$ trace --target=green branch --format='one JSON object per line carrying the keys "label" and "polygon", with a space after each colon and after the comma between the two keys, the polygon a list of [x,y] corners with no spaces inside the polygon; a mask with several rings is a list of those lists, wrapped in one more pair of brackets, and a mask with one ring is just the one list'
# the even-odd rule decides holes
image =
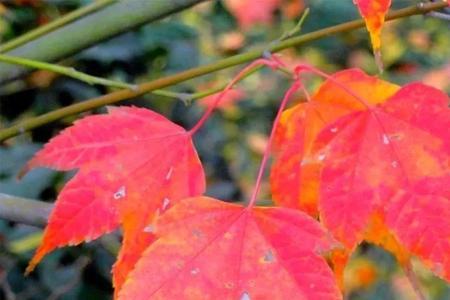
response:
{"label": "green branch", "polygon": [[[109,38],[128,31],[144,24],[155,21],[204,1],[206,0],[124,0],[117,1],[105,7],[67,25],[56,29],[44,35],[18,47],[13,50],[5,53],[9,55],[40,61],[50,62],[59,60],[81,51]],[[15,79],[26,73],[28,70],[20,66],[4,64],[0,64],[0,83],[5,83]]]}
{"label": "green branch", "polygon": [[97,0],[97,1],[89,5],[84,6],[65,15],[49,23],[39,27],[16,38],[1,45],[0,46],[0,53],[3,53],[9,51],[46,34],[70,23],[76,20],[100,9],[117,1],[118,0]]}
{"label": "green branch", "polygon": [[[262,56],[265,51],[277,52],[290,47],[296,46],[328,36],[360,28],[365,25],[363,20],[357,20],[345,23],[291,38],[271,46],[251,51],[224,59],[214,63],[202,66],[185,71],[138,85],[136,89],[132,90],[121,90],[56,110],[50,112],[37,117],[28,119],[1,131],[0,132],[0,141],[3,141],[20,133],[43,125],[62,118],[106,105],[133,98],[152,91],[170,86],[197,77],[254,60]],[[443,8],[449,4],[445,1],[439,2],[431,2],[416,6],[412,6],[389,13],[386,18],[387,21],[425,13]]]}
{"label": "green branch", "polygon": [[29,68],[45,70],[68,76],[85,82],[92,85],[96,84],[114,87],[119,88],[125,88],[132,89],[136,87],[133,85],[118,81],[110,80],[103,78],[94,76],[84,73],[78,71],[71,67],[67,67],[54,64],[47,63],[29,59],[0,54],[0,61],[5,63],[16,64],[28,67]]}
{"label": "green branch", "polygon": [[[73,68],[45,62],[7,55],[1,53],[1,47],[0,50],[0,62],[19,65],[34,69],[46,70],[73,78],[87,83],[91,85],[95,84],[119,88],[135,89],[137,86],[119,81],[110,80],[100,77],[93,76],[79,71]],[[221,87],[194,94],[180,93],[161,90],[155,90],[150,92],[156,95],[179,99],[186,103],[188,103],[193,100],[205,97],[215,93],[221,90]],[[303,14],[300,20],[294,29],[283,35],[280,39],[274,42],[279,42],[292,36],[299,32],[304,21],[309,12],[308,7]],[[110,3],[117,0],[109,0],[107,1],[98,3]],[[59,24],[65,24],[60,22],[53,22]],[[79,16],[80,12],[75,15]],[[54,28],[56,25],[50,27]],[[249,72],[245,77],[251,73]]]}
{"label": "green branch", "polygon": [[0,193],[0,218],[7,220],[35,226],[39,227],[43,227],[47,224],[47,220],[50,213],[53,207],[53,204],[48,203],[36,200],[28,199],[10,195]]}
{"label": "green branch", "polygon": [[[93,76],[76,70],[73,68],[28,59],[1,54],[0,55],[0,62],[22,65],[31,68],[50,71],[82,81],[92,85],[96,84],[118,88],[123,89],[136,89],[136,85],[126,83],[119,81],[110,80],[100,77]],[[193,94],[173,92],[159,89],[151,91],[152,94],[181,100],[187,104],[194,100],[195,100],[214,94],[222,90],[226,85],[221,86]]]}

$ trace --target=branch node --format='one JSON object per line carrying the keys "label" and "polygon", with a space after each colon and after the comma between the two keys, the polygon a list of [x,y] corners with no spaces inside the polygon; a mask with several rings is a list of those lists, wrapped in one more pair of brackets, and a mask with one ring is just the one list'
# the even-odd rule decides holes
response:
{"label": "branch node", "polygon": [[262,58],[264,59],[271,60],[272,58],[272,54],[270,50],[267,49],[263,51],[262,54]]}
{"label": "branch node", "polygon": [[139,88],[139,85],[137,84],[129,84],[128,87],[131,91],[136,92],[138,92]]}
{"label": "branch node", "polygon": [[178,97],[185,105],[186,106],[190,106],[192,104],[193,98],[192,94],[188,93],[178,93]]}
{"label": "branch node", "polygon": [[425,7],[425,3],[424,2],[420,2],[417,4],[417,8],[421,11],[424,11]]}

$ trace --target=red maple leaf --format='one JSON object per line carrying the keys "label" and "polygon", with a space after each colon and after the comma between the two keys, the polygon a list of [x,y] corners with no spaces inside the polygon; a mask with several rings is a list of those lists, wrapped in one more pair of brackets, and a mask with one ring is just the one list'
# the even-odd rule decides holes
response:
{"label": "red maple leaf", "polygon": [[394,253],[402,265],[409,269],[409,257],[416,254],[438,275],[448,280],[450,272],[450,221],[450,191],[450,131],[450,119],[447,96],[436,89],[417,83],[408,85],[400,89],[394,85],[366,75],[358,70],[346,70],[329,77],[309,102],[297,105],[283,114],[276,141],[276,158],[271,175],[271,183],[276,204],[301,209],[313,215],[319,212],[321,220],[337,239],[345,245],[346,249],[334,252],[333,259],[338,279],[342,285],[342,273],[349,256],[362,239],[377,244]]}
{"label": "red maple leaf", "polygon": [[295,210],[285,208],[265,207],[247,208],[205,197],[183,199],[159,219],[156,229],[158,239],[145,252],[119,294],[119,299],[285,299],[295,296],[295,299],[342,299],[333,274],[321,254],[333,249],[333,241],[319,223],[305,214]]}
{"label": "red maple leaf", "polygon": [[322,220],[336,238],[344,244],[350,252],[364,239],[377,243],[395,253],[403,265],[409,253],[419,256],[438,275],[450,281],[450,200],[449,196],[450,174],[450,112],[448,108],[449,99],[445,94],[435,89],[419,83],[413,83],[403,87],[383,103],[376,105],[366,104],[366,109],[349,114],[328,125],[319,135],[316,141],[316,153],[322,156],[323,164],[321,176],[319,208]]}
{"label": "red maple leaf", "polygon": [[236,17],[239,23],[243,28],[247,28],[252,25],[256,23],[267,23],[271,21],[273,13],[280,4],[280,0],[262,0],[257,3],[253,1],[245,0],[226,0],[225,3],[227,7]]}
{"label": "red maple leaf", "polygon": [[246,29],[257,23],[269,23],[272,21],[274,12],[279,8],[286,17],[291,18],[297,17],[304,8],[304,4],[302,0],[261,0],[257,1],[247,0],[225,0],[225,5],[236,18],[239,24],[242,28]]}
{"label": "red maple leaf", "polygon": [[49,142],[27,165],[25,170],[40,166],[63,170],[78,169],[76,176],[68,182],[59,195],[45,231],[43,241],[27,268],[27,272],[31,271],[44,255],[58,247],[75,244],[94,239],[105,233],[116,229],[121,222],[124,228],[124,242],[119,258],[114,269],[114,284],[119,289],[126,275],[133,267],[142,250],[153,240],[152,233],[145,229],[152,221],[156,214],[160,214],[181,198],[202,194],[205,187],[204,173],[191,140],[191,134],[159,114],[146,109],[131,107],[110,108],[107,115],[90,116],[78,121]]}

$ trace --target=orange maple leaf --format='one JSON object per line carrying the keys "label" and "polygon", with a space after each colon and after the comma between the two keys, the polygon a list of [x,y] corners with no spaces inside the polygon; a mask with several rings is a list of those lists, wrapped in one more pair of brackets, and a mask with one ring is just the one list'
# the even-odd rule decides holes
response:
{"label": "orange maple leaf", "polygon": [[310,102],[301,103],[283,112],[278,129],[275,134],[274,149],[275,160],[272,167],[270,180],[272,193],[275,203],[282,206],[300,209],[313,216],[317,216],[318,212],[319,177],[322,160],[312,149],[317,134],[326,126],[340,117],[350,112],[365,109],[355,98],[335,83],[337,82],[346,86],[351,86],[353,91],[371,103],[378,103],[383,101],[398,90],[398,86],[367,75],[359,69],[349,69],[334,74],[330,79],[325,81],[313,96]]}
{"label": "orange maple leaf", "polygon": [[363,18],[364,18],[368,31],[369,31],[373,49],[377,64],[380,70],[382,70],[382,65],[380,47],[381,49],[381,31],[385,20],[385,16],[391,4],[391,0],[353,0]]}

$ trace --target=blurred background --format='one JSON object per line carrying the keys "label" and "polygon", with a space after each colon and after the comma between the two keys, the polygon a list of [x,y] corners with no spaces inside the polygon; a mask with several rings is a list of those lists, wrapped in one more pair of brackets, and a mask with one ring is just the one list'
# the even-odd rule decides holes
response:
{"label": "blurred background", "polygon": [[[358,18],[358,13],[351,0],[330,1],[320,0],[261,0],[246,9],[240,9],[236,0],[206,2],[160,21],[139,28],[99,44],[67,59],[63,63],[90,74],[131,83],[139,83],[207,63],[263,45],[267,45],[294,27],[305,7],[312,9],[302,28],[304,33]],[[207,194],[228,201],[245,201],[251,193],[261,158],[277,107],[290,82],[278,73],[264,69],[246,79],[225,99],[224,103],[195,138],[195,143],[206,170],[208,181]],[[120,234],[114,233],[93,242],[56,251],[44,259],[35,272],[25,278],[22,273],[41,237],[41,229],[21,224],[0,220],[0,299],[110,299],[112,294],[110,270],[120,245]],[[382,50],[385,69],[382,78],[399,84],[419,80],[447,92],[450,92],[450,28],[448,22],[427,16],[417,16],[385,24],[382,37]],[[0,128],[6,128],[13,123],[112,91],[106,87],[89,85],[82,82],[45,71],[36,71],[0,90]],[[15,180],[17,173],[27,160],[46,142],[78,117],[68,117],[8,140],[0,148],[0,192],[50,202],[54,200],[59,190],[73,174],[42,169],[34,170],[20,181]],[[375,246],[363,244],[355,254],[346,271],[346,285],[349,299],[414,299],[414,294],[406,278],[391,255]],[[308,62],[329,73],[345,68],[358,67],[371,74],[377,73],[367,32],[362,29],[330,37],[282,52],[282,59],[289,64]],[[0,0],[0,44],[91,2],[86,0]],[[210,97],[187,105],[182,101],[149,94],[123,103],[151,108],[187,128],[191,128],[211,101]],[[173,91],[187,93],[201,92],[227,83],[244,66],[239,66],[195,79],[169,88]],[[419,262],[413,262],[425,292],[434,300],[450,299],[450,287],[423,268]],[[266,179],[260,197],[263,203],[270,203],[269,185]],[[394,0],[393,9],[419,3],[411,0]],[[308,89],[312,92],[321,82],[320,78],[312,77],[307,80]],[[103,108],[93,112],[104,112]]]}

